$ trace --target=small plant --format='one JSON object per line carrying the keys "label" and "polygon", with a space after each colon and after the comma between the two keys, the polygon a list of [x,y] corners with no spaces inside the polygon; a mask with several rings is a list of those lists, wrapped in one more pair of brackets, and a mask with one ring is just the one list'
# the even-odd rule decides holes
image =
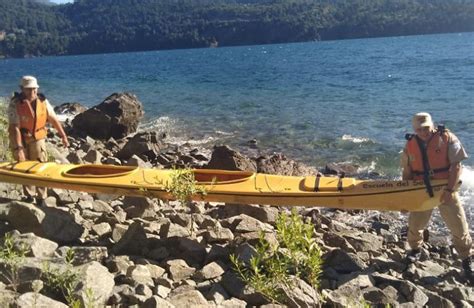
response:
{"label": "small plant", "polygon": [[4,237],[0,249],[0,257],[1,269],[0,274],[5,280],[10,282],[10,283],[15,291],[20,282],[19,271],[20,266],[24,263],[25,256],[28,249],[24,244],[19,247],[15,247],[12,235],[8,232]]}
{"label": "small plant", "polygon": [[45,283],[45,289],[50,292],[59,297],[67,302],[70,307],[81,307],[81,304],[74,294],[74,291],[77,286],[79,282],[79,278],[78,274],[74,269],[72,263],[74,259],[74,249],[68,249],[65,256],[66,268],[65,270],[55,269],[51,268],[50,263],[45,263],[43,267],[43,279]]}
{"label": "small plant", "polygon": [[174,169],[171,173],[169,181],[165,183],[165,190],[168,192],[182,204],[189,204],[192,200],[193,195],[199,194],[204,195],[207,193],[206,189],[203,187],[198,185],[195,179],[194,172],[190,169]]}
{"label": "small plant", "polygon": [[[207,193],[206,188],[198,185],[198,183],[195,179],[194,172],[190,169],[174,169],[171,173],[169,181],[164,184],[165,190],[169,193],[178,201],[183,205],[185,205],[189,208],[191,207],[192,197],[197,194],[204,195]],[[192,236],[194,221],[194,217],[195,216],[191,215],[191,223],[190,230]]]}
{"label": "small plant", "polygon": [[237,256],[233,255],[230,256],[234,269],[243,281],[265,296],[273,302],[281,303],[285,300],[284,289],[290,290],[293,286],[293,277],[297,277],[303,279],[316,289],[319,285],[319,279],[322,264],[321,251],[314,238],[314,228],[312,224],[303,220],[294,210],[289,217],[286,213],[280,214],[276,222],[277,242],[279,243],[272,245],[266,240],[262,231],[259,241],[255,247],[255,254],[250,258],[248,265],[239,260]]}

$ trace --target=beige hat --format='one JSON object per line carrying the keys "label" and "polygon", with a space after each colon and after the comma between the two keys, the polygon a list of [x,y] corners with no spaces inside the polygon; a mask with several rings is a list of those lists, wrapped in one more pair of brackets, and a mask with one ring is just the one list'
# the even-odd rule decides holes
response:
{"label": "beige hat", "polygon": [[434,127],[434,125],[430,114],[425,112],[421,112],[414,115],[412,121],[413,129],[415,130],[424,127]]}
{"label": "beige hat", "polygon": [[20,86],[23,88],[39,88],[39,86],[35,77],[31,76],[23,76],[20,82]]}

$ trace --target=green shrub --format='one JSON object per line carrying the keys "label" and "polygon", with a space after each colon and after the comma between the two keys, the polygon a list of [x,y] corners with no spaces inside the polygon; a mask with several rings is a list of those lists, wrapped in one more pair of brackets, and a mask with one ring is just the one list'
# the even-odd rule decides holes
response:
{"label": "green shrub", "polygon": [[314,227],[310,222],[306,222],[293,210],[290,216],[285,213],[279,215],[276,223],[277,243],[273,245],[266,240],[262,231],[259,241],[255,247],[255,253],[247,264],[239,260],[237,256],[231,254],[231,261],[236,272],[244,282],[274,302],[284,302],[285,296],[282,288],[291,289],[293,285],[293,277],[297,277],[303,279],[316,289],[319,285],[319,279],[322,264],[321,251],[314,236]]}
{"label": "green shrub", "polygon": [[206,194],[206,189],[203,187],[198,185],[197,181],[195,179],[194,172],[190,169],[175,169],[171,172],[169,181],[165,183],[165,190],[168,192],[177,200],[182,204],[189,204],[192,200],[193,195],[199,194],[204,195]]}
{"label": "green shrub", "polygon": [[66,253],[65,259],[66,265],[66,269],[60,270],[61,269],[51,268],[50,263],[45,263],[43,266],[42,280],[44,281],[44,291],[51,293],[59,299],[67,302],[70,307],[81,307],[80,302],[74,294],[75,289],[79,283],[79,275],[73,267],[74,251],[73,249],[69,249]]}
{"label": "green shrub", "polygon": [[11,234],[7,233],[2,240],[0,248],[0,275],[7,281],[11,284],[15,291],[20,282],[19,275],[19,268],[24,262],[25,257],[27,250],[26,245],[21,245],[20,247],[16,247],[13,240]]}

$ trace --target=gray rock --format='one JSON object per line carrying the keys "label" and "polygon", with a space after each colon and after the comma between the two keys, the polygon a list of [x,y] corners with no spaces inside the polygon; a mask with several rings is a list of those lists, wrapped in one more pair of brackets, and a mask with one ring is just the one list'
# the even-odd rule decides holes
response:
{"label": "gray rock", "polygon": [[147,236],[142,223],[138,222],[134,222],[128,229],[124,235],[121,238],[115,245],[112,249],[115,254],[140,255],[142,255],[143,250],[146,246],[147,240]]}
{"label": "gray rock", "polygon": [[165,300],[157,296],[153,296],[147,300],[141,307],[144,308],[175,308],[176,306]]}
{"label": "gray rock", "polygon": [[240,214],[240,215],[229,218],[225,220],[221,221],[222,226],[230,228],[233,232],[259,232],[261,231],[270,232],[274,229],[269,225],[263,223],[256,219],[245,214]]}
{"label": "gray rock", "polygon": [[315,174],[316,170],[312,169],[292,160],[288,159],[285,155],[281,154],[275,154],[269,157],[263,156],[258,158],[256,162],[257,164],[257,172],[262,173],[269,174],[273,174],[294,176]]}
{"label": "gray rock", "polygon": [[157,285],[154,290],[154,294],[158,295],[159,296],[162,298],[167,298],[171,291],[171,289],[165,286],[161,285]]}
{"label": "gray rock", "polygon": [[272,224],[275,223],[277,216],[278,218],[279,211],[276,207],[266,206],[253,205],[241,204],[228,204],[223,208],[226,217],[239,216],[237,215],[243,214],[247,215],[256,219],[264,223],[268,223]]}
{"label": "gray rock", "polygon": [[121,160],[115,157],[108,157],[106,158],[104,163],[108,165],[115,165],[119,166],[123,164],[122,163]]}
{"label": "gray rock", "polygon": [[108,272],[107,268],[103,266],[99,263],[95,261],[86,264],[78,267],[80,282],[79,286],[76,288],[75,293],[80,299],[84,305],[88,302],[87,293],[87,289],[91,290],[94,298],[94,303],[101,305],[106,303],[108,299],[112,294],[115,283],[114,280],[114,275]]}
{"label": "gray rock", "polygon": [[186,237],[190,236],[190,229],[181,226],[173,223],[167,223],[162,226],[160,230],[160,236],[164,238],[181,237]]}
{"label": "gray rock", "polygon": [[198,305],[208,305],[208,302],[200,292],[196,290],[192,290],[190,291],[184,292],[180,294],[177,294],[169,298],[169,302],[175,306],[178,307],[186,307]]}
{"label": "gray rock", "polygon": [[54,300],[39,293],[30,292],[22,294],[17,300],[16,303],[16,307],[19,308],[44,307],[53,308],[65,308],[69,307],[65,304]]}
{"label": "gray rock", "polygon": [[76,217],[60,209],[52,208],[44,208],[40,209],[31,204],[16,201],[6,204],[0,204],[0,219],[8,221],[12,227],[18,230],[22,233],[32,232],[39,236],[49,239],[59,244],[71,242],[79,239],[84,231],[84,227],[76,221]]}
{"label": "gray rock", "polygon": [[235,238],[231,230],[227,228],[218,227],[216,228],[209,228],[203,235],[207,243],[223,243],[231,241]]}
{"label": "gray rock", "polygon": [[264,296],[260,294],[255,292],[251,287],[247,286],[243,283],[241,279],[239,279],[235,273],[231,271],[227,271],[222,277],[221,284],[230,295],[246,301],[248,305],[258,305],[267,304],[268,300]]}
{"label": "gray rock", "polygon": [[330,247],[336,247],[341,249],[347,252],[355,253],[356,251],[352,245],[342,236],[336,233],[330,232],[325,232],[323,235],[324,244]]}
{"label": "gray rock", "polygon": [[190,263],[196,263],[201,264],[204,260],[206,256],[206,246],[200,243],[195,240],[193,240],[186,238],[179,238],[179,242],[178,245],[180,252],[184,259]]}
{"label": "gray rock", "polygon": [[[160,137],[158,136],[156,132],[142,132],[134,135],[116,155],[119,159],[127,160],[134,155],[141,156],[141,155],[148,156],[152,153],[159,153],[163,147]],[[154,154],[154,157],[148,157],[148,159],[152,159],[156,158],[156,154]]]}
{"label": "gray rock", "polygon": [[399,293],[403,295],[407,302],[412,302],[416,305],[420,306],[424,306],[428,301],[428,296],[419,288],[410,281],[402,280],[396,278],[386,274],[374,273],[372,277],[378,287],[390,285],[397,289]]}
{"label": "gray rock", "polygon": [[370,287],[362,289],[364,300],[369,304],[374,305],[378,305],[393,304],[397,303],[397,294],[398,296],[396,289],[394,295],[388,290],[382,290],[376,287]]}
{"label": "gray rock", "polygon": [[224,274],[226,267],[225,265],[219,262],[213,262],[206,265],[200,270],[195,273],[194,278],[200,280],[207,280],[211,279],[216,278]]}
{"label": "gray rock", "polygon": [[128,159],[125,165],[128,166],[135,166],[146,169],[152,168],[152,166],[150,163],[146,162],[138,156],[137,155],[133,155],[132,157]]}
{"label": "gray rock", "polygon": [[100,104],[89,109],[75,117],[72,122],[74,129],[78,131],[83,132],[96,139],[108,140],[111,136],[115,139],[120,139],[136,131],[140,120],[143,115],[143,109],[141,104],[138,100],[135,95],[127,93],[115,93],[108,97]]}
{"label": "gray rock", "polygon": [[134,286],[135,285],[141,284],[153,287],[154,286],[154,282],[153,281],[152,276],[147,266],[143,265],[134,265],[136,266],[131,266],[127,269],[127,273],[126,276],[130,278],[133,282]]}
{"label": "gray rock", "polygon": [[318,306],[323,302],[319,297],[318,291],[314,289],[304,281],[298,278],[293,277],[293,281],[294,285],[289,289],[285,287],[283,290],[286,298],[285,300],[285,304],[292,308],[308,308]]}
{"label": "gray rock", "polygon": [[79,151],[73,151],[69,153],[66,157],[66,158],[70,163],[75,164],[82,164],[84,163],[83,158],[85,155],[85,153],[81,150],[77,150]]}
{"label": "gray rock", "polygon": [[340,249],[335,249],[330,252],[324,257],[325,261],[325,266],[329,266],[338,272],[343,273],[349,273],[363,270],[366,266],[364,262],[355,254],[346,252]]}
{"label": "gray rock", "polygon": [[58,251],[62,257],[66,256],[67,250],[71,248],[74,252],[73,264],[77,265],[81,265],[95,261],[101,263],[108,257],[108,251],[106,247],[94,246],[79,246],[69,247],[63,246]]}
{"label": "gray rock", "polygon": [[344,235],[345,238],[351,245],[353,247],[358,251],[380,251],[382,247],[383,239],[379,236],[373,234],[367,233],[363,233],[356,236],[354,235]]}
{"label": "gray rock", "polygon": [[192,276],[196,270],[195,268],[191,267],[183,260],[179,259],[174,259],[176,260],[170,260],[166,262],[168,270],[172,279],[177,282],[188,278]]}
{"label": "gray rock", "polygon": [[205,296],[207,298],[206,299],[214,301],[216,304],[220,304],[227,300],[230,296],[229,295],[222,286],[218,283],[217,284],[213,284],[212,286]]}
{"label": "gray rock", "polygon": [[224,145],[225,146],[218,146],[214,147],[211,158],[206,168],[211,169],[236,170],[253,171],[253,172],[257,171],[257,167],[255,162],[230,148]]}
{"label": "gray rock", "polygon": [[94,164],[100,165],[103,157],[103,155],[97,150],[92,149],[88,151],[86,155],[82,158],[84,162]]}
{"label": "gray rock", "polygon": [[452,308],[456,307],[453,303],[453,302],[445,298],[434,292],[429,291],[425,289],[425,294],[427,295],[429,299],[426,305],[428,307],[435,307]]}
{"label": "gray rock", "polygon": [[247,307],[247,303],[244,301],[236,298],[232,298],[230,299],[223,301],[225,302],[220,303],[219,308],[222,307],[242,308],[243,308]]}
{"label": "gray rock", "polygon": [[112,230],[111,226],[107,223],[103,222],[105,223],[101,223],[92,226],[92,230],[100,237],[101,237],[108,234],[112,232]]}
{"label": "gray rock", "polygon": [[24,234],[13,233],[12,237],[15,247],[20,248],[26,249],[26,255],[34,257],[43,258],[52,257],[58,246],[58,244],[49,240],[42,238],[37,236],[32,233],[28,233]]}
{"label": "gray rock", "polygon": [[111,213],[114,211],[112,207],[108,204],[105,202],[101,200],[96,200],[92,202],[92,209],[97,212],[104,213]]}

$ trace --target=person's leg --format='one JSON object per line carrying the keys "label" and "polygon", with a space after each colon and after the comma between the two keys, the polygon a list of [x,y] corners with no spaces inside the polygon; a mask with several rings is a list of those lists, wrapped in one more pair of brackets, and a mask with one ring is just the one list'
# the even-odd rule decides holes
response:
{"label": "person's leg", "polygon": [[412,250],[416,250],[420,249],[423,243],[423,231],[427,226],[429,222],[432,213],[432,209],[427,211],[419,212],[410,212],[408,222],[408,233],[407,237],[408,243]]}
{"label": "person's leg", "polygon": [[472,241],[469,231],[469,229],[464,210],[459,200],[457,193],[453,195],[453,202],[448,204],[441,204],[439,207],[440,213],[443,219],[451,233],[454,246],[458,253],[461,259],[465,259],[471,255]]}
{"label": "person's leg", "polygon": [[[33,202],[33,199],[36,195],[36,191],[34,186],[28,185],[24,185],[23,188],[23,192],[29,202]],[[25,158],[28,160],[35,160],[31,157],[34,157],[34,150],[32,150],[33,147],[31,143],[29,144],[24,144]]]}
{"label": "person's leg", "polygon": [[[31,143],[29,146],[30,154],[30,159],[42,162],[46,162],[47,161],[47,157],[46,144],[45,139],[41,139]],[[47,196],[47,188],[42,187],[38,187],[36,188],[37,196],[40,199],[45,199]]]}

